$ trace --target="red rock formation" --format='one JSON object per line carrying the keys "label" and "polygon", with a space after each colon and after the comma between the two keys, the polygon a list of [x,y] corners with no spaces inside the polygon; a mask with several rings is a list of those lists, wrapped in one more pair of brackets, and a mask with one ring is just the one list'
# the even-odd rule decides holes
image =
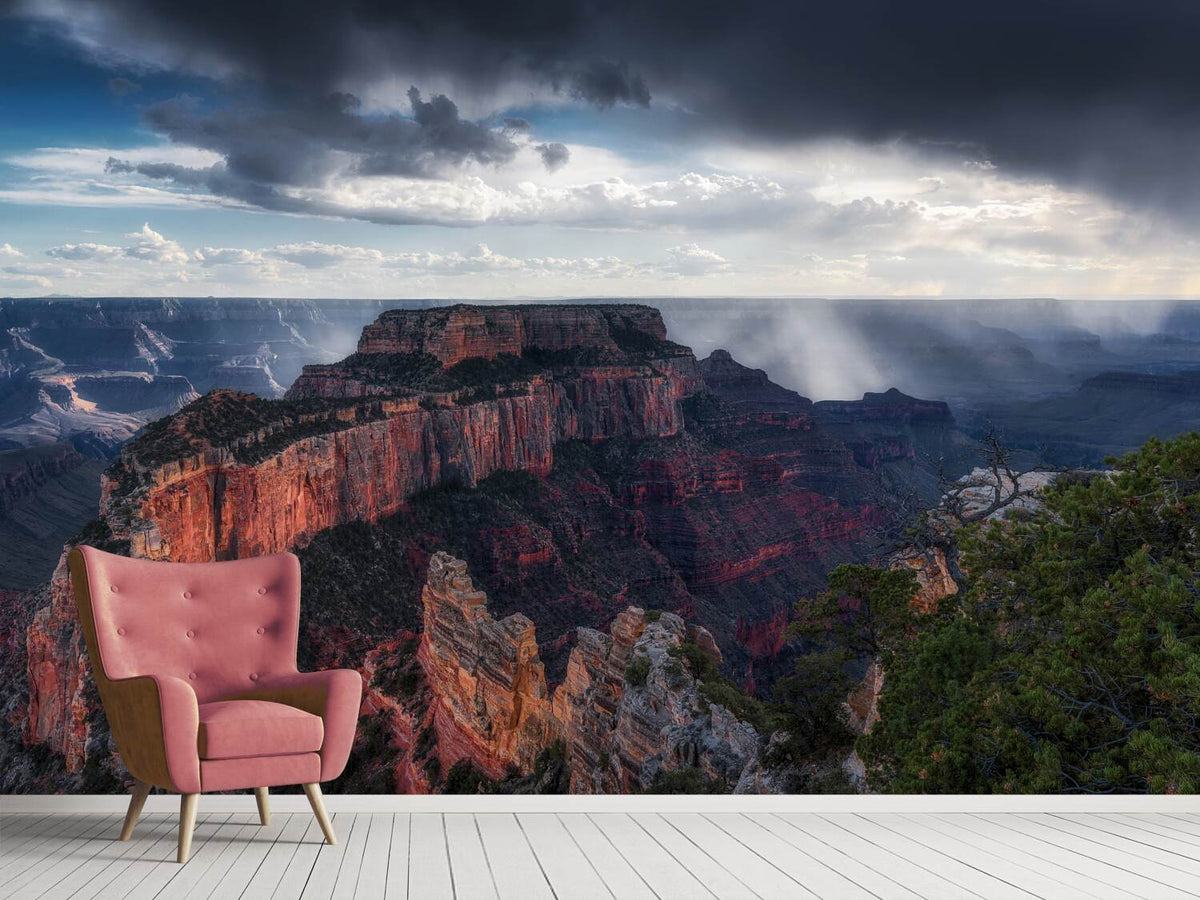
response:
{"label": "red rock formation", "polygon": [[[413,493],[449,481],[470,487],[497,470],[522,470],[543,476],[551,470],[554,444],[568,440],[602,441],[616,437],[643,438],[672,436],[683,428],[677,400],[691,388],[687,353],[670,365],[572,366],[565,370],[533,375],[524,383],[479,399],[464,391],[380,397],[344,368],[324,367],[300,380],[291,394],[299,403],[275,405],[230,392],[214,392],[124,449],[117,477],[105,481],[104,513],[133,544],[134,554],[192,562],[274,552],[303,544],[321,529],[353,520],[375,521],[398,510]],[[330,396],[355,398],[329,401]]]}
{"label": "red rock formation", "polygon": [[597,348],[619,352],[640,335],[656,341],[665,341],[666,330],[659,312],[649,307],[626,305],[566,305],[472,306],[460,304],[454,306],[429,310],[394,310],[382,314],[376,322],[364,329],[358,348],[360,353],[407,353],[432,355],[448,367],[469,358],[492,358],[504,354],[519,356],[528,349],[552,351],[575,348]]}
{"label": "red rock formation", "polygon": [[[631,793],[651,787],[660,774],[694,767],[709,777],[722,780],[735,792],[757,792],[765,789],[759,759],[761,740],[756,731],[721,706],[704,700],[689,669],[672,651],[690,640],[720,663],[720,652],[707,629],[687,625],[675,614],[665,613],[649,622],[643,609],[632,606],[613,621],[608,635],[582,627],[570,658],[566,679],[555,691],[553,708],[567,742],[573,793]],[[631,681],[632,666],[645,673]]]}
{"label": "red rock formation", "polygon": [[918,588],[910,603],[913,610],[922,613],[931,613],[936,612],[941,601],[958,593],[959,587],[951,573],[944,548],[937,545],[922,551],[912,548],[901,551],[892,558],[891,564],[892,568],[908,568],[914,571],[918,584]]}
{"label": "red rock formation", "polygon": [[[418,655],[435,698],[434,723],[443,770],[463,758],[497,778],[511,766],[528,773],[540,752],[561,738],[566,744],[572,792],[627,792],[648,788],[660,772],[693,767],[749,790],[757,786],[759,738],[754,729],[717,705],[702,701],[694,678],[670,650],[689,640],[720,660],[719,651],[708,632],[666,612],[650,624],[643,609],[631,607],[614,618],[608,634],[581,627],[568,662],[566,678],[549,698],[531,621],[519,613],[498,622],[486,610],[487,595],[475,589],[464,562],[439,552],[430,561],[429,580],[424,592],[425,626]],[[630,683],[627,669],[635,656],[645,660],[644,677]]]}
{"label": "red rock formation", "polygon": [[781,652],[787,641],[787,628],[791,618],[789,610],[783,607],[768,618],[748,622],[744,617],[737,620],[737,641],[746,648],[752,657],[768,658],[776,656]]}
{"label": "red rock formation", "polygon": [[[548,306],[457,306],[425,310],[394,310],[386,313],[363,331],[358,353],[334,365],[308,365],[289,391],[288,398],[342,398],[436,390],[455,391],[461,397],[479,386],[474,379],[482,376],[504,391],[529,383],[531,372],[540,372],[567,394],[562,399],[577,410],[591,405],[584,418],[593,416],[612,401],[637,404],[636,390],[626,399],[607,393],[623,379],[650,379],[644,390],[657,391],[665,378],[676,400],[695,392],[703,383],[692,351],[668,341],[659,311],[648,307],[624,305],[560,305]],[[469,359],[476,364],[469,372],[456,371],[453,377],[436,378],[436,370],[454,370]],[[479,361],[506,359],[490,374]]]}
{"label": "red rock formation", "polygon": [[612,736],[616,727],[626,686],[625,675],[632,648],[646,627],[644,610],[631,608],[614,618],[609,636],[593,629],[578,629],[576,643],[570,654],[565,680],[554,692],[553,708],[567,742],[572,792],[589,793],[616,793],[634,777],[630,770],[640,757],[628,751],[625,759],[614,757]]}
{"label": "red rock formation", "polygon": [[88,739],[88,720],[91,707],[84,694],[91,677],[70,585],[65,552],[49,587],[49,603],[37,610],[26,634],[26,676],[29,691],[25,732],[26,743],[41,745],[63,756],[67,771],[73,773],[82,770]]}
{"label": "red rock formation", "polygon": [[819,561],[829,556],[833,551],[863,537],[875,518],[871,508],[842,507],[835,499],[786,484],[774,492],[749,492],[681,505],[650,506],[644,509],[655,544],[680,571],[690,589],[710,589],[733,583],[758,580],[796,566],[799,560]]}
{"label": "red rock formation", "polygon": [[[384,401],[365,408],[338,411],[356,424],[343,428],[346,418],[328,424],[332,430],[286,441],[268,454],[246,454],[274,438],[270,433],[232,448],[208,445],[195,454],[151,469],[140,464],[137,441],[123,455],[124,471],[120,485],[106,478],[103,505],[107,520],[119,523],[132,504],[134,517],[127,519],[135,554],[181,561],[205,561],[275,552],[306,543],[319,530],[353,520],[375,521],[397,510],[414,492],[450,480],[471,486],[494,471],[516,468],[543,474],[551,466],[552,429],[547,405],[531,395],[450,408],[422,409],[414,399]],[[226,401],[235,406],[243,397],[216,391],[181,415],[205,415]],[[138,472],[131,491],[126,472]]]}
{"label": "red rock formation", "polygon": [[104,513],[140,556],[186,560],[224,559],[278,551],[304,543],[320,530],[353,520],[376,521],[397,511],[416,492],[450,481],[470,487],[498,470],[520,470],[544,476],[553,464],[553,446],[566,440],[669,437],[684,427],[677,400],[694,390],[698,378],[690,351],[665,343],[660,315],[647,307],[466,307],[386,314],[363,336],[365,348],[437,353],[442,361],[461,361],[463,352],[492,356],[505,352],[509,334],[520,349],[611,348],[614,358],[643,359],[636,364],[572,365],[529,374],[517,383],[429,392],[393,383],[375,384],[354,357],[340,366],[310,366],[289,393],[292,403],[273,404],[227,391],[215,391],[126,447],[117,474],[104,485]]}
{"label": "red rock formation", "polygon": [[[428,774],[418,761],[417,746],[421,730],[432,724],[432,710],[427,709],[423,712],[377,686],[374,677],[385,659],[398,652],[403,644],[416,636],[405,634],[399,639],[382,643],[369,652],[364,659],[363,672],[365,684],[361,715],[380,717],[386,722],[389,746],[398,751],[391,773],[396,792],[403,794],[426,794],[432,791]],[[356,761],[361,765],[371,766],[376,761],[368,759]]]}
{"label": "red rock formation", "polygon": [[428,580],[422,594],[424,629],[418,655],[436,699],[434,722],[444,769],[460,758],[468,758],[492,777],[501,777],[510,764],[524,771],[531,770],[538,754],[558,736],[558,726],[552,717],[544,670],[540,660],[533,625],[527,617],[518,613],[497,622],[486,610],[486,594],[475,589],[464,562],[439,552],[430,559]]}
{"label": "red rock formation", "polygon": [[721,398],[736,405],[755,409],[808,411],[812,406],[811,400],[772,382],[765,371],[740,365],[725,349],[717,349],[698,364],[707,388]]}

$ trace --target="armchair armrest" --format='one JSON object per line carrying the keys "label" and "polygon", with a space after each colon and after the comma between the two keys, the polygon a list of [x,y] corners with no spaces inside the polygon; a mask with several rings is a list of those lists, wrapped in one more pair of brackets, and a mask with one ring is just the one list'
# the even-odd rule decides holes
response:
{"label": "armchair armrest", "polygon": [[117,680],[97,678],[110,728],[125,766],[134,777],[149,784],[186,794],[200,792],[200,770],[197,743],[199,719],[198,702],[194,691],[187,681],[170,675],[143,675]]}
{"label": "armchair armrest", "polygon": [[353,743],[362,698],[362,678],[358,672],[350,669],[333,669],[307,673],[299,672],[271,677],[260,683],[253,691],[239,695],[239,699],[255,699],[281,703],[298,708],[322,718],[324,726],[324,740],[320,753],[322,761],[321,780],[328,781],[338,777],[344,769]]}

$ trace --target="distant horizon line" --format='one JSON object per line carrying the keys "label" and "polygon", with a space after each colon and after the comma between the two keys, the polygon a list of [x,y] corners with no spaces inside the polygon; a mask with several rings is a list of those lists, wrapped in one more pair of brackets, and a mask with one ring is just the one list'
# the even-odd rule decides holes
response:
{"label": "distant horizon line", "polygon": [[0,296],[0,302],[120,300],[208,300],[215,301],[260,300],[299,302],[349,302],[372,303],[439,302],[450,304],[461,303],[488,305],[542,303],[578,303],[682,301],[744,300],[765,301],[794,301],[949,302],[1162,302],[1188,303],[1200,302],[1200,296],[1178,295],[1112,295],[1066,294],[1053,296],[1021,295],[958,296],[948,295],[794,294],[691,294],[683,295],[619,294],[575,296],[563,295],[541,297],[519,296],[481,298],[468,296],[442,297],[423,296],[391,297],[323,296],[319,297],[256,295],[161,294],[56,294],[32,296]]}

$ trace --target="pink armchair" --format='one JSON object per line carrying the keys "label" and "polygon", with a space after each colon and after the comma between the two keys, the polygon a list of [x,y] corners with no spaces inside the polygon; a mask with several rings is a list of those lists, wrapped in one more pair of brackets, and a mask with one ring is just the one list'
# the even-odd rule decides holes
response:
{"label": "pink armchair", "polygon": [[319,784],[342,773],[352,745],[363,688],[359,674],[349,669],[302,673],[297,670],[300,581],[299,561],[291,553],[229,562],[193,564],[155,562],[116,556],[84,545],[69,553],[69,569],[93,672],[117,748],[135,783],[120,840],[129,840],[151,786],[181,793],[178,862],[187,861],[199,793],[255,788],[261,824],[269,822],[268,787],[302,784],[329,845],[337,842],[324,808]]}

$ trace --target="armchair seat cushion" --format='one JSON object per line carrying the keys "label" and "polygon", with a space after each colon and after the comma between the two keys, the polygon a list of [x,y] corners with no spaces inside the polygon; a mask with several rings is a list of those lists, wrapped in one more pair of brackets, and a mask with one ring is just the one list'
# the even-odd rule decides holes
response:
{"label": "armchair seat cushion", "polygon": [[324,738],[324,725],[320,717],[288,705],[258,700],[228,700],[199,704],[198,754],[200,758],[209,760],[288,755],[320,751]]}

